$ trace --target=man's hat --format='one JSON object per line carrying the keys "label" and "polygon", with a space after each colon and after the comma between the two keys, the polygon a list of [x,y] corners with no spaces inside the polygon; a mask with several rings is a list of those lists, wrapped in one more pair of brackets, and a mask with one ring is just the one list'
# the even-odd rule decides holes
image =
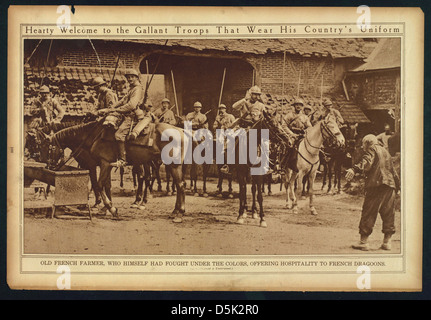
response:
{"label": "man's hat", "polygon": [[195,108],[196,107],[200,107],[201,109],[202,105],[201,103],[197,101],[197,102],[194,103],[193,107]]}
{"label": "man's hat", "polygon": [[93,87],[97,87],[102,85],[107,83],[102,79],[104,78],[100,77],[95,77],[93,80]]}
{"label": "man's hat", "polygon": [[305,109],[313,110],[312,106],[308,104],[305,104],[304,106],[304,110]]}
{"label": "man's hat", "polygon": [[161,103],[166,102],[170,104],[170,100],[166,98],[165,97],[162,101],[163,102]]}
{"label": "man's hat", "polygon": [[50,91],[49,87],[45,85],[41,87],[39,91],[41,93],[49,93]]}
{"label": "man's hat", "polygon": [[133,75],[139,78],[139,73],[134,69],[127,69],[124,75],[126,76],[129,75]]}
{"label": "man's hat", "polygon": [[254,86],[250,88],[250,94],[260,94],[258,95],[262,94],[261,90],[258,86]]}
{"label": "man's hat", "polygon": [[333,105],[332,101],[330,99],[326,98],[323,102],[323,106],[328,107]]}
{"label": "man's hat", "polygon": [[219,109],[226,109],[226,106],[224,104],[220,104],[219,107]]}

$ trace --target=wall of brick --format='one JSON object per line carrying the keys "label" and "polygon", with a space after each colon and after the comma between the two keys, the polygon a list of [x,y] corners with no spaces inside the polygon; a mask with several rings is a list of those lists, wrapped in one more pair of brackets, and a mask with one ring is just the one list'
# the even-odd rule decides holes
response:
{"label": "wall of brick", "polygon": [[[284,94],[297,95],[299,86],[299,94],[307,94],[319,96],[322,87],[324,95],[336,85],[335,79],[334,68],[335,68],[333,59],[325,57],[320,58],[314,57],[305,57],[297,55],[286,54],[285,61],[282,53],[272,53],[264,56],[261,61],[261,66],[260,73],[262,90],[274,94],[282,94],[283,88],[283,64],[284,66]],[[323,88],[322,85],[322,75],[323,77]]]}

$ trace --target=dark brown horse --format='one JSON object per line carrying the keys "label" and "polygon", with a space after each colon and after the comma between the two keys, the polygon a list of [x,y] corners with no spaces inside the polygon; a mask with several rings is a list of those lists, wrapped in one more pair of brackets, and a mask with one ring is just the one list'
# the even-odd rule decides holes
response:
{"label": "dark brown horse", "polygon": [[[75,126],[57,132],[51,139],[52,143],[69,148],[73,151],[79,150],[76,154],[82,158],[82,162],[86,162],[87,167],[95,168],[100,165],[100,172],[97,184],[103,202],[106,208],[116,217],[118,217],[118,210],[113,206],[113,202],[106,192],[109,188],[111,183],[111,172],[112,168],[111,163],[117,161],[117,149],[113,131],[105,128],[102,124],[103,121],[93,121],[89,123]],[[178,157],[176,162],[169,164],[177,189],[177,196],[175,206],[173,213],[173,222],[182,222],[182,217],[185,211],[185,199],[182,172],[184,137],[182,130],[167,124],[159,123],[155,125],[152,137],[154,142],[152,146],[148,146],[143,143],[141,136],[132,143],[128,142],[126,145],[128,163],[134,166],[139,166],[144,164],[148,164],[156,158],[160,158],[162,150],[167,146],[167,153],[164,155],[172,155],[175,153]],[[171,132],[171,138],[165,134]],[[162,141],[163,136],[166,141]]]}

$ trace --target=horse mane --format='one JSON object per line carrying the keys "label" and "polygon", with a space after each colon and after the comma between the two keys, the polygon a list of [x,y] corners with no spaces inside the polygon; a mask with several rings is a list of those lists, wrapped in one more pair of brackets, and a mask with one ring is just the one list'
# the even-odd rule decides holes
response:
{"label": "horse mane", "polygon": [[87,129],[94,126],[98,122],[96,121],[92,121],[92,122],[75,125],[61,130],[54,134],[54,138],[55,138],[61,141],[65,139],[72,139],[81,136],[84,131],[85,133]]}

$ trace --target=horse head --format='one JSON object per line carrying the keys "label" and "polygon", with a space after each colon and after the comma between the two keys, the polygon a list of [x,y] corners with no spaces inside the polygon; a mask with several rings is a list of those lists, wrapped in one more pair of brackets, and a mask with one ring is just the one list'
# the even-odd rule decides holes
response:
{"label": "horse head", "polygon": [[329,114],[321,121],[321,130],[324,141],[324,142],[330,146],[334,146],[338,148],[344,148],[345,144],[345,139],[339,127],[335,118]]}
{"label": "horse head", "polygon": [[64,151],[55,138],[55,134],[50,135],[40,131],[38,135],[39,145],[40,154],[39,161],[47,164],[47,169],[54,169],[63,157],[64,155]]}

